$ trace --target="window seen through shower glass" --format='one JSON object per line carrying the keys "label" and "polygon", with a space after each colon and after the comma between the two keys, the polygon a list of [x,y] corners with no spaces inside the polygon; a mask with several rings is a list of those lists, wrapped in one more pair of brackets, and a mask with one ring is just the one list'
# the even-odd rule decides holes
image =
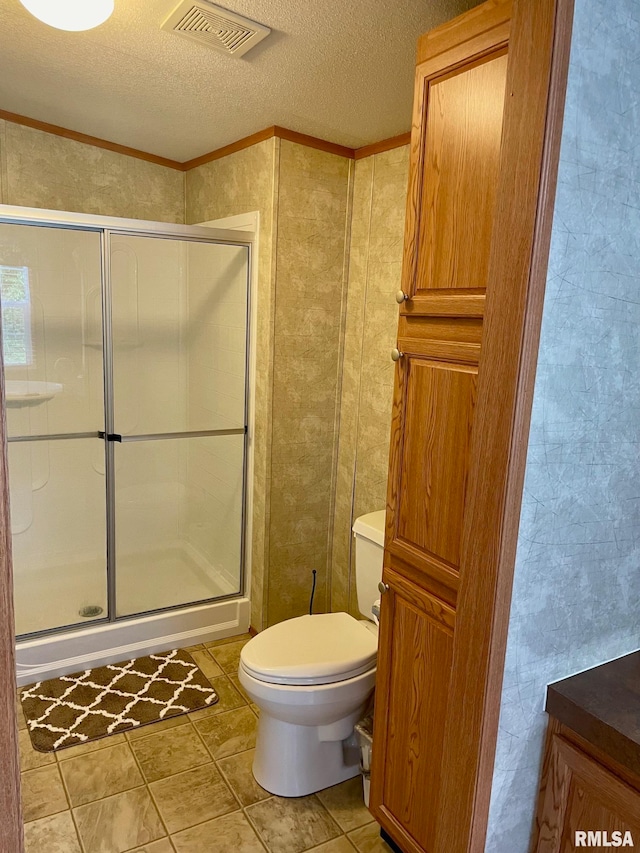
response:
{"label": "window seen through shower glass", "polygon": [[18,267],[2,265],[0,269],[0,290],[2,306],[3,354],[5,366],[26,366],[32,363],[31,320],[29,280],[29,268],[24,266]]}

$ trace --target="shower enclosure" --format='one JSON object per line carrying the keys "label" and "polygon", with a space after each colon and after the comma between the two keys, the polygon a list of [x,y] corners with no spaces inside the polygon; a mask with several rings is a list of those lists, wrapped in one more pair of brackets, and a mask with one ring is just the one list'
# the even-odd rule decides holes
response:
{"label": "shower enclosure", "polygon": [[[124,633],[112,634],[119,623],[136,624],[132,647],[149,649],[176,634],[199,642],[205,629],[211,631],[205,604],[243,599],[247,413],[248,312],[250,235],[201,227],[180,226],[0,207],[0,280],[15,596],[16,632],[33,670],[38,669],[38,639],[61,640],[63,657],[80,659],[72,638],[80,631],[97,660],[131,645]],[[158,620],[158,612],[199,613],[196,622]],[[156,627],[139,628],[151,613]],[[229,625],[229,609],[222,612],[224,627]]]}

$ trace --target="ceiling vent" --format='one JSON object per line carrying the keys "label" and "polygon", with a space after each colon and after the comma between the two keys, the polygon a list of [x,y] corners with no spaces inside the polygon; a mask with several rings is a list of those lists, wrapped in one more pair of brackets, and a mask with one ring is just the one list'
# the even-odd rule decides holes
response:
{"label": "ceiling vent", "polygon": [[270,33],[270,29],[258,23],[203,0],[196,2],[189,0],[183,0],[162,25],[162,29],[173,32],[225,53],[238,57],[242,56]]}

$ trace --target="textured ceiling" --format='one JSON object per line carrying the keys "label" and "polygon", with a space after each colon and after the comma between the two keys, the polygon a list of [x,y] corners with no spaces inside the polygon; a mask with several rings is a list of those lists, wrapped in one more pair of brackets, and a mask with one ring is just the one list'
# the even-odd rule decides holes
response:
{"label": "textured ceiling", "polygon": [[15,0],[0,0],[0,108],[182,162],[220,147],[269,126],[278,125],[355,148],[405,132],[410,128],[415,48],[418,35],[477,4],[477,0],[224,0],[219,4],[270,27],[273,33],[244,58],[233,58],[159,28],[179,0],[115,0],[114,16],[100,28],[82,33],[63,33],[38,22]]}

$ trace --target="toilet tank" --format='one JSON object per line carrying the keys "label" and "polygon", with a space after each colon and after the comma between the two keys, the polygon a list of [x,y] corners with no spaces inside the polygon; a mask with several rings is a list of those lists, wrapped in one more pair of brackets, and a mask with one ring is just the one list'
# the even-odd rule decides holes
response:
{"label": "toilet tank", "polygon": [[382,577],[384,542],[385,510],[380,510],[358,517],[355,521],[352,529],[355,537],[355,563],[358,606],[361,613],[371,620],[371,610],[373,603],[381,597],[377,586]]}

